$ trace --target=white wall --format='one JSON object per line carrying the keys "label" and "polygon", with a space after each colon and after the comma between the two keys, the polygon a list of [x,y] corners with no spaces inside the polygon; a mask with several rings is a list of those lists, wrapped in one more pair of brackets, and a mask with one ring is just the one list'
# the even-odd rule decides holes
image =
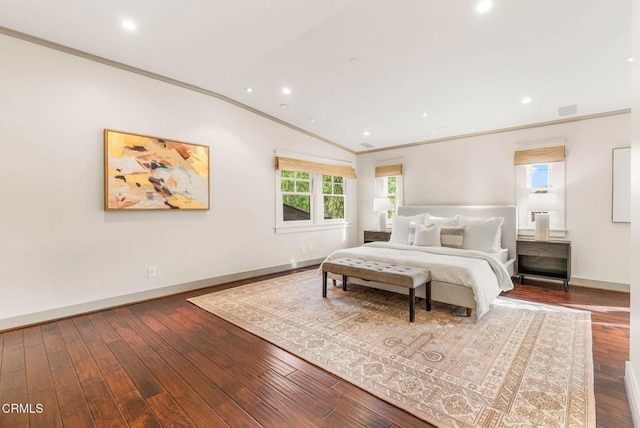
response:
{"label": "white wall", "polygon": [[631,233],[631,258],[633,262],[631,266],[631,302],[630,325],[630,359],[626,366],[625,382],[635,425],[640,427],[640,292],[637,287],[640,282],[640,25],[640,0],[633,0],[632,22],[634,22],[632,39],[633,53],[634,59],[632,77],[632,98],[633,102],[632,109],[631,131],[632,139],[632,195],[631,218],[632,222]]}
{"label": "white wall", "polygon": [[568,232],[566,238],[572,241],[572,281],[586,285],[628,290],[630,262],[629,245],[629,224],[611,223],[612,179],[612,148],[630,146],[629,124],[630,114],[612,116],[508,132],[485,135],[366,154],[358,156],[358,206],[360,230],[376,227],[376,215],[371,210],[374,187],[374,170],[376,162],[401,157],[404,165],[404,205],[468,204],[473,205],[515,204],[515,192],[513,156],[517,144],[566,138],[566,221]]}
{"label": "white wall", "polygon": [[[2,35],[0,38],[0,151],[2,186],[2,201],[0,211],[0,330],[26,321],[39,322],[39,315],[28,315],[204,279],[320,258],[336,249],[357,243],[356,229],[275,235],[274,148],[355,162],[354,155],[212,97]],[[211,211],[202,212],[103,212],[103,128],[113,129],[208,145],[210,149],[211,171]],[[147,279],[146,266],[157,266],[157,278]],[[313,243],[314,252],[301,254],[301,246]],[[355,206],[355,193],[349,196]]]}

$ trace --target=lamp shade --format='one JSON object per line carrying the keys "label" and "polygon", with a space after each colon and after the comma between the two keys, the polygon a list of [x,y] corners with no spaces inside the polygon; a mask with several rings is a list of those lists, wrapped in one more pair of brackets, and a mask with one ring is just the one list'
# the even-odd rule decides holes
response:
{"label": "lamp shade", "polygon": [[557,194],[553,193],[533,193],[529,195],[528,202],[528,206],[529,210],[533,211],[546,212],[557,211],[558,199]]}
{"label": "lamp shade", "polygon": [[392,201],[388,198],[384,197],[385,198],[374,198],[373,209],[374,212],[387,211],[393,209],[393,205]]}

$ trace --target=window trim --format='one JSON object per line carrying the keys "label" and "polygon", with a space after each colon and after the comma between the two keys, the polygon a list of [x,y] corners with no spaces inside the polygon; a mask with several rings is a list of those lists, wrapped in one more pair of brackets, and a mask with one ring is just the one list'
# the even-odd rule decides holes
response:
{"label": "window trim", "polygon": [[[324,193],[323,185],[324,183],[324,176],[334,177],[334,178],[339,176],[335,175],[331,175],[323,174],[319,175],[320,179],[318,197],[318,201],[319,203],[317,211],[318,219],[318,224],[339,223],[343,223],[346,221],[347,213],[347,177],[342,177],[343,181],[342,184],[343,190],[343,194],[334,194],[333,192],[334,180],[331,181],[332,193]],[[343,218],[331,219],[324,219],[324,196],[337,196],[343,198]]]}
{"label": "window trim", "polygon": [[566,164],[564,160],[559,162],[540,162],[525,164],[515,165],[516,204],[518,207],[518,236],[533,236],[535,233],[535,223],[530,221],[531,210],[528,209],[528,196],[533,190],[530,183],[531,169],[532,165],[549,164],[549,185],[546,189],[551,191],[557,195],[559,211],[550,213],[550,237],[565,237],[567,232],[566,223]]}
{"label": "window trim", "polygon": [[[314,224],[314,219],[313,217],[315,201],[313,190],[314,182],[314,174],[309,174],[309,192],[282,192],[282,183],[281,170],[276,170],[276,224],[294,224],[300,226],[310,225]],[[277,208],[283,206],[283,195],[310,195],[310,220],[290,220],[286,222],[284,221],[283,210]]]}
{"label": "window trim", "polygon": [[[351,215],[350,211],[355,203],[348,195],[355,194],[356,188],[355,170],[351,162],[332,160],[310,156],[294,154],[275,150],[275,224],[274,229],[275,233],[288,233],[323,230],[352,228],[353,224],[348,220]],[[295,167],[295,171],[309,173],[311,182],[311,219],[298,221],[284,221],[282,209],[283,201],[281,187],[281,170],[292,171],[284,166]],[[344,204],[344,219],[324,219],[324,195],[322,187],[322,175],[343,176]],[[312,166],[314,170],[305,170]]]}
{"label": "window trim", "polygon": [[[276,213],[276,224],[274,228],[275,233],[289,233],[338,229],[346,229],[354,227],[352,222],[348,221],[349,213],[349,194],[355,190],[355,180],[344,178],[344,195],[345,219],[324,219],[324,205],[323,201],[324,195],[322,191],[322,174],[310,174],[312,194],[311,201],[311,220],[291,221],[285,222],[283,218],[282,203],[283,205],[281,186],[281,170],[275,170],[276,186],[276,203],[275,207]],[[320,208],[314,210],[313,206],[319,206]]]}
{"label": "window trim", "polygon": [[[375,191],[374,198],[381,197],[389,197],[388,188],[388,181],[389,177],[396,177],[395,207],[396,215],[399,207],[403,206],[403,175],[390,175],[388,176],[384,176],[376,177],[375,182]],[[389,218],[387,211],[387,216],[386,225],[390,228],[392,224],[392,218]]]}

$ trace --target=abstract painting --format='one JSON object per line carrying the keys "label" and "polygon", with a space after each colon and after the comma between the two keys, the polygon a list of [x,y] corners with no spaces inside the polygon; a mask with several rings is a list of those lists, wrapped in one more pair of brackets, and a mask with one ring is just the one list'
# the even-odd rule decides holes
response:
{"label": "abstract painting", "polygon": [[171,209],[194,210],[209,210],[209,146],[174,141],[153,137],[126,133],[105,129],[104,134],[105,190],[104,200],[105,210],[158,210]]}

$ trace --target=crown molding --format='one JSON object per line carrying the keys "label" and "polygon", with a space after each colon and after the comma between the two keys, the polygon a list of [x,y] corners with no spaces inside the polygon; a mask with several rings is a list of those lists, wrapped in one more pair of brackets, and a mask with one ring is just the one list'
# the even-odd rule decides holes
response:
{"label": "crown molding", "polygon": [[326,138],[305,130],[231,98],[213,91],[165,76],[102,57],[34,36],[11,29],[6,27],[0,26],[0,34],[1,34],[45,47],[78,57],[126,71],[159,81],[212,97],[228,103],[296,131],[356,155],[355,151]]}
{"label": "crown molding", "polygon": [[534,123],[530,124],[473,133],[447,137],[436,139],[409,143],[382,148],[356,152],[357,155],[373,153],[393,150],[443,142],[468,138],[472,137],[516,131],[541,127],[581,121],[618,115],[631,113],[631,108],[587,115],[564,119]]}

